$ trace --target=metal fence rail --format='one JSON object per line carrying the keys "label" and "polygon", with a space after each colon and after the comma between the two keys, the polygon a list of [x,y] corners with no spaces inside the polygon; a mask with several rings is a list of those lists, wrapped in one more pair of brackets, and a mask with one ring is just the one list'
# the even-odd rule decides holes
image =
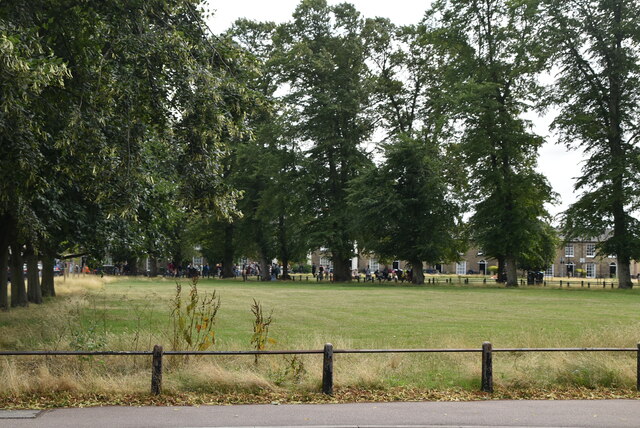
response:
{"label": "metal fence rail", "polygon": [[427,348],[405,349],[334,349],[332,344],[326,343],[323,350],[286,350],[260,351],[254,350],[238,351],[164,351],[161,345],[155,345],[153,351],[0,351],[0,356],[139,356],[152,355],[151,393],[155,395],[162,394],[163,355],[190,356],[231,356],[254,355],[290,355],[323,354],[322,392],[329,395],[333,394],[333,354],[376,354],[399,353],[481,353],[482,374],[481,381],[481,391],[493,393],[493,353],[566,352],[636,352],[636,371],[637,377],[636,388],[640,392],[640,343],[634,348],[592,347],[544,348],[499,348],[493,349],[491,342],[484,342],[481,348],[457,348],[439,349]]}

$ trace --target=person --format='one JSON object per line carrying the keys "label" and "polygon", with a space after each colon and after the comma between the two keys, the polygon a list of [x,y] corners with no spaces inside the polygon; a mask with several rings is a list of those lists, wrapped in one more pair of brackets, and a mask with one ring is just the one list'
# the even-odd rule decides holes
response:
{"label": "person", "polygon": [[316,276],[317,266],[313,262],[311,269],[312,271],[312,275],[315,279]]}
{"label": "person", "polygon": [[208,264],[209,263],[206,263],[203,268],[203,277],[209,278],[210,272],[210,268]]}
{"label": "person", "polygon": [[318,269],[318,277],[321,282],[323,280],[324,272],[324,268],[321,264]]}
{"label": "person", "polygon": [[371,271],[370,267],[367,267],[365,271],[365,281],[368,282],[372,281],[371,272]]}

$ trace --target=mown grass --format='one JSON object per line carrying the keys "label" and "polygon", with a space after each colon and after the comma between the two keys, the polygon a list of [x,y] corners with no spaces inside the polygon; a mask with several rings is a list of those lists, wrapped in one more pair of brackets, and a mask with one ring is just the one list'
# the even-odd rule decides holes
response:
{"label": "mown grass", "polygon": [[[391,284],[334,284],[200,280],[200,292],[217,290],[223,301],[216,324],[216,350],[247,350],[253,333],[250,306],[254,298],[274,314],[269,336],[277,341],[269,349],[319,349],[328,341],[338,348],[479,348],[483,341],[491,341],[495,347],[635,347],[640,340],[640,292],[636,290],[524,287],[510,290],[495,286],[433,285],[421,287]],[[167,279],[123,279],[88,277],[58,282],[59,297],[42,305],[0,314],[0,348],[15,350],[40,349],[147,350],[157,343],[169,347],[171,333],[169,300],[175,295],[175,282]],[[71,393],[143,393],[149,388],[150,364],[147,357],[8,357],[0,359],[0,380],[4,394],[29,394],[55,391]],[[263,391],[317,391],[321,380],[321,357],[311,355],[292,361],[291,357],[263,356],[256,367],[251,357],[198,357],[183,361],[167,359],[165,386],[166,391],[197,393],[259,393]],[[335,355],[335,379],[337,388],[389,389],[394,388],[478,389],[480,373],[479,354],[361,355]],[[608,388],[632,388],[635,384],[635,355],[616,353],[539,353],[494,355],[494,375],[497,387],[511,389],[563,387]]]}

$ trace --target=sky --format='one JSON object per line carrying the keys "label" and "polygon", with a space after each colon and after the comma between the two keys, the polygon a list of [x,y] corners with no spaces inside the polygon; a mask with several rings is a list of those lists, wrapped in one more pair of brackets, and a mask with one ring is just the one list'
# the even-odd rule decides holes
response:
{"label": "sky", "polygon": [[[553,118],[549,115],[542,117],[530,112],[526,117],[532,121],[534,130],[537,134],[545,137],[546,143],[540,150],[538,162],[538,170],[546,176],[555,191],[559,196],[559,203],[554,206],[548,205],[547,208],[552,215],[557,215],[568,207],[575,199],[573,188],[575,178],[580,172],[580,163],[582,158],[579,152],[569,151],[563,146],[555,144],[555,137],[549,130],[549,125]],[[282,22],[288,21],[300,0],[207,0],[214,13],[208,23],[213,33],[220,33],[228,29],[237,18],[247,18],[252,20]],[[349,0],[364,17],[373,17],[380,16],[388,18],[394,23],[400,25],[413,24],[419,22],[431,2],[428,0]],[[337,4],[343,1],[328,0],[328,4]]]}

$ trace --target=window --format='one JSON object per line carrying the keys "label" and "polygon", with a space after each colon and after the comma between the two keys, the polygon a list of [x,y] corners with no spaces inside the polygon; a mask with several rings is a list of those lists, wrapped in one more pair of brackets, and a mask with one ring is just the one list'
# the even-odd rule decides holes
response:
{"label": "window", "polygon": [[480,248],[477,252],[477,256],[482,256],[484,255],[484,251],[481,249]]}
{"label": "window", "polygon": [[586,257],[595,257],[596,253],[596,244],[594,243],[587,243],[586,246]]}
{"label": "window", "polygon": [[393,261],[393,262],[392,266],[394,270],[396,270],[400,269],[400,262],[398,261]]}
{"label": "window", "polygon": [[456,262],[456,274],[458,275],[462,275],[466,274],[466,261]]}
{"label": "window", "polygon": [[554,265],[552,265],[546,269],[544,273],[544,276],[547,277],[553,277],[554,275]]}
{"label": "window", "polygon": [[194,267],[195,266],[202,265],[203,263],[203,258],[201,257],[195,257],[192,259]]}
{"label": "window", "polygon": [[320,258],[320,266],[322,266],[326,268],[327,269],[332,269],[333,267],[331,260],[328,257],[324,256]]}
{"label": "window", "polygon": [[567,244],[565,247],[565,257],[574,257],[574,248],[573,244]]}
{"label": "window", "polygon": [[596,271],[595,264],[593,263],[587,263],[586,266],[586,277],[589,278],[595,278],[595,269]]}
{"label": "window", "polygon": [[369,267],[372,272],[379,270],[379,263],[377,259],[374,258],[369,260]]}

